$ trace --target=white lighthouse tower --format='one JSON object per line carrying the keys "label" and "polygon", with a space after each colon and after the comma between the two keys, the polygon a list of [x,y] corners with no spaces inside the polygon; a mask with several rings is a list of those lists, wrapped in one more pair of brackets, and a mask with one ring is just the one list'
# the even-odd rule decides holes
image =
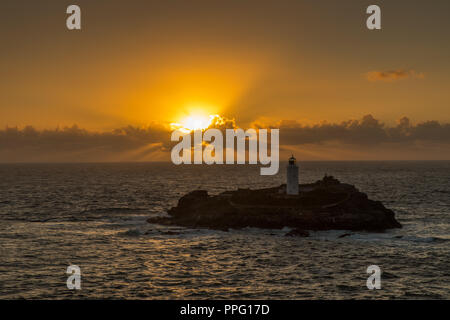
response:
{"label": "white lighthouse tower", "polygon": [[289,162],[287,168],[287,182],[286,193],[289,195],[298,195],[299,193],[299,169],[297,165],[296,164],[296,160],[293,155],[292,156],[289,160]]}

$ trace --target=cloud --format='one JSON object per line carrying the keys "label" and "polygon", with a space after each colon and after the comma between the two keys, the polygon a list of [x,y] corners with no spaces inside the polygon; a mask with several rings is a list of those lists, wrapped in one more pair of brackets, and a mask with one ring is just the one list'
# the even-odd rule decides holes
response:
{"label": "cloud", "polygon": [[232,129],[237,128],[237,127],[235,119],[229,119],[225,117],[222,117],[218,115],[214,115],[212,119],[211,118],[211,123],[209,127],[210,128],[214,128],[223,130],[226,129]]}
{"label": "cloud", "polygon": [[[271,125],[253,124],[253,128],[280,128],[280,150],[288,152],[301,150],[305,158],[318,159],[376,159],[380,158],[419,159],[426,157],[432,159],[450,159],[450,124],[436,121],[427,121],[414,124],[406,117],[401,118],[396,125],[389,127],[369,114],[360,119],[344,121],[339,123],[334,123],[326,121],[311,125],[306,125],[294,120],[285,120]],[[20,128],[6,128],[0,131],[0,162],[67,162],[136,161],[170,161],[170,151],[175,142],[170,142],[171,132],[170,127],[162,124],[155,123],[147,127],[142,128],[130,126],[116,129],[108,132],[89,131],[75,126],[50,130],[38,130],[31,126]],[[211,127],[222,129],[236,128],[237,124],[234,120],[218,117]]]}
{"label": "cloud", "polygon": [[390,127],[376,119],[371,115],[367,115],[358,120],[350,120],[339,123],[322,122],[314,125],[303,125],[297,121],[289,120],[288,119],[271,126],[280,128],[280,144],[285,145],[293,145],[320,144],[331,141],[356,146],[370,146],[388,143],[413,143],[419,141],[427,141],[439,143],[450,144],[450,124],[442,124],[437,121],[427,121],[413,125],[407,117],[404,117],[399,120],[396,126]]}
{"label": "cloud", "polygon": [[168,128],[162,125],[156,124],[145,128],[141,128],[130,126],[116,129],[110,132],[95,132],[82,129],[75,125],[61,129],[47,130],[38,130],[30,126],[20,129],[16,127],[0,130],[0,156],[3,161],[24,161],[28,162],[55,161],[71,162],[86,161],[134,161],[145,160],[149,154],[160,151],[167,151],[170,147],[170,132]]}
{"label": "cloud", "polygon": [[373,71],[366,73],[366,79],[372,82],[378,81],[391,82],[399,80],[408,79],[422,79],[425,77],[423,73],[419,73],[413,70],[392,70],[388,71]]}

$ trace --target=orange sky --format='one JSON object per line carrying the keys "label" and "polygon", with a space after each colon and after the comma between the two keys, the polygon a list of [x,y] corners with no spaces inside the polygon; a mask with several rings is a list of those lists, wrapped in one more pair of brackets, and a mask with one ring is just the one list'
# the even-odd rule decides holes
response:
{"label": "orange sky", "polygon": [[[126,124],[140,125],[153,121],[175,121],[194,107],[236,118],[245,123],[261,117],[315,121],[325,120],[338,121],[370,113],[391,124],[405,114],[417,121],[432,119],[450,121],[450,79],[449,44],[446,40],[450,24],[444,14],[449,10],[448,2],[408,1],[410,9],[405,9],[405,2],[382,5],[383,31],[368,31],[365,27],[365,1],[349,1],[344,4],[326,0],[314,5],[308,1],[248,1],[229,1],[225,2],[193,1],[187,4],[182,1],[166,4],[160,1],[94,1],[79,1],[83,16],[81,32],[65,30],[65,4],[55,1],[32,2],[9,1],[1,14],[1,34],[9,40],[1,55],[2,68],[0,126],[29,124],[41,127],[76,124],[93,129],[107,129]],[[368,81],[364,75],[370,71],[413,70],[424,75],[421,79],[411,77],[393,81]]]}
{"label": "orange sky", "polygon": [[67,1],[9,1],[4,1],[0,15],[0,34],[4,42],[0,54],[0,128],[31,125],[39,129],[77,125],[88,130],[105,131],[129,125],[136,126],[176,122],[193,112],[222,115],[236,120],[239,125],[245,127],[256,121],[270,123],[285,120],[294,120],[308,125],[322,121],[339,122],[351,119],[359,119],[368,114],[391,126],[404,115],[416,122],[435,120],[445,123],[450,122],[450,44],[447,40],[450,26],[448,1],[397,1],[382,4],[382,31],[368,31],[365,26],[365,10],[371,2],[354,0],[346,1],[236,1],[76,1],[82,10],[82,31],[68,31],[65,26]]}

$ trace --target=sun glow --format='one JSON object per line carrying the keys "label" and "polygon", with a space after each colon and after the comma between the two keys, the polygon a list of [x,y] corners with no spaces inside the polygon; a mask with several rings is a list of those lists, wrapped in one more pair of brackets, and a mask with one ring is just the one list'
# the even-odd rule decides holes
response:
{"label": "sun glow", "polygon": [[214,119],[214,115],[208,115],[210,116],[199,114],[192,114],[184,118],[178,123],[171,123],[171,127],[174,129],[180,129],[184,131],[188,132],[196,130],[204,130],[208,128],[211,124],[213,119]]}
{"label": "sun glow", "polygon": [[184,119],[183,119],[181,123],[184,128],[191,130],[197,130],[204,129],[208,128],[211,123],[211,116],[208,117],[204,116],[200,116],[196,115],[198,116],[189,116]]}

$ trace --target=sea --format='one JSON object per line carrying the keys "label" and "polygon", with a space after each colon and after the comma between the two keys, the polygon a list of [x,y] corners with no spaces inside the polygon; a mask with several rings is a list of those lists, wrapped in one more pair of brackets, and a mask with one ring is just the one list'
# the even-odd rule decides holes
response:
{"label": "sea", "polygon": [[[187,192],[202,188],[213,194],[238,188],[259,188],[277,186],[286,181],[285,164],[281,165],[279,175],[261,177],[258,165],[191,165],[177,166],[167,163],[4,164],[0,164],[0,299],[293,299],[450,299],[450,161],[300,162],[300,183],[310,183],[322,178],[325,174],[332,175],[342,182],[353,184],[372,199],[382,201],[384,205],[394,211],[403,228],[376,233],[340,230],[311,233],[307,238],[284,236],[291,229],[267,230],[250,228],[225,231],[171,227],[146,223],[149,217],[164,215]],[[380,289],[368,289],[368,267],[374,265],[380,268]],[[69,289],[67,268],[76,265],[80,271],[80,290]]]}

